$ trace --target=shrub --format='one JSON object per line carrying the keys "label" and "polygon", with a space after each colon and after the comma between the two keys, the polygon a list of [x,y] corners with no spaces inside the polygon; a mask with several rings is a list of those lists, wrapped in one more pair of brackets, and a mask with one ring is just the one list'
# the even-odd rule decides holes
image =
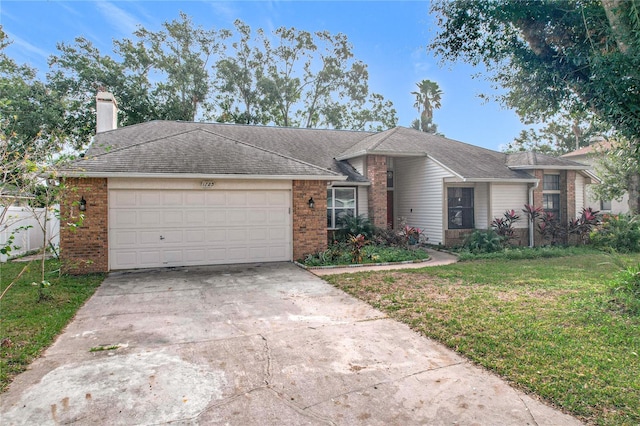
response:
{"label": "shrub", "polygon": [[358,235],[363,235],[368,241],[374,237],[375,229],[374,225],[365,216],[360,215],[358,216],[343,216],[338,222],[339,228],[335,233],[336,240],[343,242],[348,241],[351,236]]}
{"label": "shrub", "polygon": [[369,242],[362,233],[357,235],[351,235],[348,240],[348,244],[350,251],[351,258],[352,262],[357,264],[362,263],[363,255],[363,249]]}
{"label": "shrub", "polygon": [[463,246],[466,249],[475,254],[482,253],[490,253],[500,251],[503,249],[503,241],[496,231],[492,230],[474,230],[465,240]]}
{"label": "shrub", "polygon": [[571,220],[568,225],[568,234],[578,235],[579,241],[583,244],[587,244],[589,241],[589,236],[592,231],[600,222],[601,218],[598,211],[595,211],[591,208],[583,208],[583,209],[579,218]]}
{"label": "shrub", "polygon": [[403,246],[405,242],[403,235],[395,230],[390,228],[376,228],[374,234],[373,241],[376,245],[380,246],[397,247]]}
{"label": "shrub", "polygon": [[503,244],[509,245],[510,241],[514,238],[515,234],[515,230],[514,225],[520,218],[515,212],[514,210],[508,210],[504,213],[502,218],[496,218],[492,221],[491,226],[502,240]]}
{"label": "shrub", "polygon": [[640,252],[640,223],[637,216],[622,214],[620,215],[605,215],[601,224],[593,231],[590,234],[591,241],[594,246],[607,249],[612,249],[616,251],[625,253],[632,252]]}
{"label": "shrub", "polygon": [[614,298],[611,302],[613,303],[624,312],[633,315],[640,315],[640,264],[633,267],[629,267],[619,272],[611,282],[611,292]]}

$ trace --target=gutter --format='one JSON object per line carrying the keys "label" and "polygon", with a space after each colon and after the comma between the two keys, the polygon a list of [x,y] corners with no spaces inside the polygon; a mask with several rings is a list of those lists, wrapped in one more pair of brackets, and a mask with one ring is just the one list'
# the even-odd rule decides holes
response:
{"label": "gutter", "polygon": [[[532,221],[528,219],[529,237],[529,247],[532,248],[534,247],[534,221]],[[529,205],[533,206],[534,202],[534,190],[538,188],[539,186],[539,180],[536,180],[533,185],[529,188]]]}

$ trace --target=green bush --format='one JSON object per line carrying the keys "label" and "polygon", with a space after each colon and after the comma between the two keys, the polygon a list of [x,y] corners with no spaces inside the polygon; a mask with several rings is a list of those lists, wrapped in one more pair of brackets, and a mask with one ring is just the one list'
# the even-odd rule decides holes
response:
{"label": "green bush", "polygon": [[619,272],[611,282],[611,292],[614,298],[611,302],[624,312],[633,315],[640,315],[640,264],[633,267],[629,267]]}
{"label": "green bush", "polygon": [[596,247],[608,249],[612,249],[616,251],[625,253],[634,252],[640,252],[640,222],[637,216],[623,214],[619,215],[605,215],[601,225],[591,232],[590,237],[592,244]]}
{"label": "green bush", "polygon": [[370,240],[373,238],[375,231],[375,227],[365,216],[360,215],[358,216],[345,216],[339,219],[338,223],[339,229],[334,232],[335,239],[340,242],[347,242],[351,236],[363,235],[366,240]]}
{"label": "green bush", "polygon": [[490,253],[500,251],[503,249],[503,240],[495,230],[476,230],[466,238],[463,245],[463,248],[475,254],[482,253]]}

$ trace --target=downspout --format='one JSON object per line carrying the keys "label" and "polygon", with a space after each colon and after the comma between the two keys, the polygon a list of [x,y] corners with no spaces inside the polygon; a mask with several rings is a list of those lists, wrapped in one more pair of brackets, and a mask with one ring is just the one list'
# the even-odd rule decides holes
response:
{"label": "downspout", "polygon": [[[528,219],[529,225],[528,223],[529,233],[529,247],[532,248],[534,247],[534,224],[535,220],[533,220],[530,218]],[[535,180],[537,181],[529,188],[529,205],[533,207],[534,203],[534,190],[538,188],[539,184],[539,180]]]}

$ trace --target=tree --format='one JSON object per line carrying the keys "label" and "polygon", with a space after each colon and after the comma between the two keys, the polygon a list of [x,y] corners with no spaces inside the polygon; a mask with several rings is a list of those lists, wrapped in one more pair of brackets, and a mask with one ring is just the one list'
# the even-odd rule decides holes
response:
{"label": "tree", "polygon": [[268,37],[262,29],[257,29],[255,38],[248,26],[238,19],[234,24],[239,38],[230,45],[230,49],[216,65],[218,97],[217,104],[222,110],[218,118],[227,121],[247,123],[274,124],[279,126],[324,127],[357,129],[368,128],[388,128],[394,126],[397,121],[393,105],[379,94],[369,93],[367,65],[353,58],[353,49],[346,36],[325,31],[313,33],[293,28],[279,27]]}
{"label": "tree", "polygon": [[2,119],[2,130],[9,150],[17,152],[31,151],[32,155],[62,148],[63,142],[61,125],[64,114],[64,105],[54,91],[44,83],[38,80],[36,70],[26,65],[19,65],[5,54],[5,49],[11,42],[0,26],[0,119]]}
{"label": "tree", "polygon": [[420,119],[416,119],[412,124],[412,127],[418,130],[429,133],[437,133],[437,126],[433,122],[433,109],[440,109],[442,92],[437,83],[430,80],[423,80],[416,84],[419,90],[414,92],[411,92],[416,98],[414,105],[420,115]]}
{"label": "tree", "polygon": [[[637,0],[526,0],[515,2],[508,0],[458,0],[433,3],[432,10],[438,14],[439,31],[429,47],[445,60],[454,61],[461,59],[475,65],[485,64],[492,81],[508,91],[497,98],[506,106],[514,109],[525,121],[544,121],[563,111],[578,115],[586,112],[594,115],[610,129],[629,140],[626,155],[634,158],[636,162],[640,159],[640,57],[640,6]],[[637,213],[640,206],[640,175],[629,180],[630,210]]]}
{"label": "tree", "polygon": [[522,130],[518,137],[517,137],[502,150],[506,152],[512,152],[533,151],[555,156],[559,156],[589,145],[591,144],[594,139],[600,139],[605,137],[609,137],[611,132],[607,131],[605,126],[593,117],[572,118],[560,115],[540,129],[532,129]]}

